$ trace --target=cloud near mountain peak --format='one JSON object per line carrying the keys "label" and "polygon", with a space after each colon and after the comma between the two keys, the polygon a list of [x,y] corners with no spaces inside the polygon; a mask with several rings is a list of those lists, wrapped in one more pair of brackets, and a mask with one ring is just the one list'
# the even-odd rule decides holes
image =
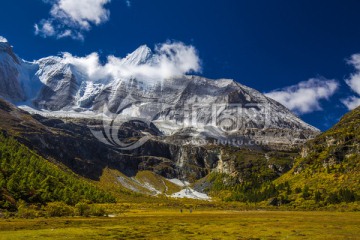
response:
{"label": "cloud near mountain peak", "polygon": [[[150,56],[140,54],[139,51],[148,50],[143,46],[123,59],[112,55],[107,57],[107,61],[105,64],[101,64],[97,53],[92,53],[84,57],[76,57],[69,53],[63,53],[63,62],[67,64],[72,64],[83,73],[91,80],[95,81],[101,79],[110,77],[114,79],[123,79],[134,78],[151,81],[163,80],[164,79],[179,76],[190,73],[196,73],[201,72],[201,61],[195,47],[191,45],[186,45],[181,42],[168,42],[156,45],[154,52],[149,52]],[[146,56],[149,59],[141,59]],[[129,57],[133,57],[130,62]],[[139,55],[132,56],[137,53]]]}

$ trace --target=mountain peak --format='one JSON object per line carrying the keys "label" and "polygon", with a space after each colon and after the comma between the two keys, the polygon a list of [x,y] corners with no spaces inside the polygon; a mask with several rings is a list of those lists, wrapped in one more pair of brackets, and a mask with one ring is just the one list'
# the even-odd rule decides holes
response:
{"label": "mountain peak", "polygon": [[0,43],[8,43],[8,40],[5,38],[1,36],[0,37]]}
{"label": "mountain peak", "polygon": [[20,60],[13,51],[13,48],[8,41],[4,37],[0,36],[0,54],[2,54],[9,55],[13,60],[15,62],[18,64],[20,64],[21,61]]}
{"label": "mountain peak", "polygon": [[130,65],[140,65],[145,63],[151,58],[153,54],[151,49],[146,45],[142,45],[133,52],[129,54],[122,60],[123,62],[123,64]]}

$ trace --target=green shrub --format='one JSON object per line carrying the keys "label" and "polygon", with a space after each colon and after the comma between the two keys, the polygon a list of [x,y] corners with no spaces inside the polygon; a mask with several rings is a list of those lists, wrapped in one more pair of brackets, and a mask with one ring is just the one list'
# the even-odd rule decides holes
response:
{"label": "green shrub", "polygon": [[34,205],[27,206],[26,202],[20,200],[18,204],[18,212],[17,210],[16,216],[22,218],[35,218],[40,216],[41,215],[37,207]]}
{"label": "green shrub", "polygon": [[85,202],[80,202],[75,205],[76,210],[76,214],[80,216],[90,216],[90,208],[89,204],[88,204]]}
{"label": "green shrub", "polygon": [[46,207],[43,209],[45,210],[47,215],[51,217],[71,216],[75,215],[74,214],[74,208],[62,202],[50,202],[52,203],[48,203]]}
{"label": "green shrub", "polygon": [[91,205],[89,214],[92,216],[105,216],[107,215],[104,207],[95,205],[93,205],[95,204]]}

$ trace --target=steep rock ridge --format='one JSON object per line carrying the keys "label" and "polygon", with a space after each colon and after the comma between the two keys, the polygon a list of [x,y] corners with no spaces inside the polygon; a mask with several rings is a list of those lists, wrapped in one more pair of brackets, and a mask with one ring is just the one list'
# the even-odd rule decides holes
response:
{"label": "steep rock ridge", "polygon": [[[360,106],[342,117],[340,121],[330,129],[304,145],[301,151],[301,156],[302,158],[294,172],[298,174],[300,173],[308,167],[328,168],[332,168],[338,165],[347,165],[349,164],[354,166],[359,164],[355,162],[360,158]],[[355,169],[347,169],[352,171]]]}
{"label": "steep rock ridge", "polygon": [[0,42],[0,95],[7,99],[10,99],[16,101],[21,101],[25,100],[25,95],[19,81],[20,75],[19,67],[21,63],[21,61],[14,53],[12,48],[9,43],[5,42]]}
{"label": "steep rock ridge", "polygon": [[39,93],[37,98],[33,99],[34,106],[40,109],[55,110],[64,109],[68,109],[75,105],[76,95],[80,87],[80,82],[78,81],[73,73],[69,64],[62,63],[61,59],[58,57],[50,57],[36,61],[40,68],[36,73],[40,80],[44,85],[41,89]]}

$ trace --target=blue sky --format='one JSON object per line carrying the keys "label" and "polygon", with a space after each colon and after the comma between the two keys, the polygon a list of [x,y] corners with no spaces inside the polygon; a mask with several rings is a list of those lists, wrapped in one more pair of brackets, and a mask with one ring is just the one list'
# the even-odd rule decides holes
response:
{"label": "blue sky", "polygon": [[[1,2],[0,27],[0,35],[8,39],[19,56],[27,60],[37,59],[62,52],[69,52],[76,56],[85,56],[93,52],[98,52],[104,61],[108,55],[123,57],[145,43],[152,48],[157,44],[171,40],[194,46],[202,63],[202,72],[197,74],[210,78],[231,78],[245,85],[252,87],[281,101],[299,115],[305,121],[323,130],[328,128],[338,121],[341,116],[359,103],[360,81],[360,54],[360,1],[354,0],[341,1],[323,0],[316,1],[304,0],[251,0],[246,1],[238,0],[178,0],[79,0],[75,1],[63,0],[5,0]],[[82,11],[85,7],[75,5],[85,4],[92,2],[90,12]]]}

